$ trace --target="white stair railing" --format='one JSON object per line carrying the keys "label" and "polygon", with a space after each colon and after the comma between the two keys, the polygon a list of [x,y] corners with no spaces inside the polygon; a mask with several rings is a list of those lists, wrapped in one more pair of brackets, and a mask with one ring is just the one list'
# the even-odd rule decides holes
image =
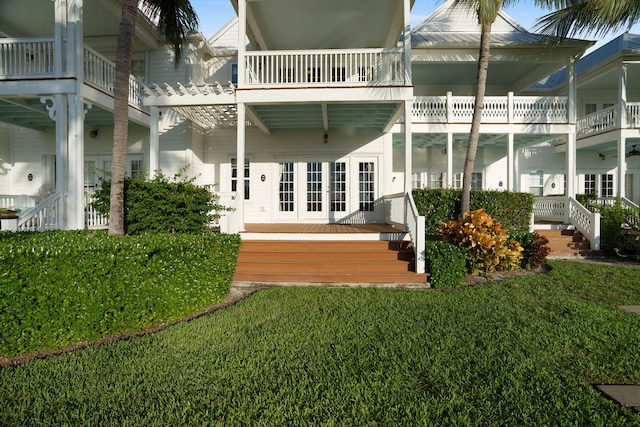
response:
{"label": "white stair railing", "polygon": [[571,197],[553,196],[537,197],[534,200],[534,216],[536,220],[560,222],[566,222],[573,225],[589,240],[591,249],[596,250],[600,250],[600,214],[590,211],[575,199]]}
{"label": "white stair railing", "polygon": [[63,199],[61,193],[54,193],[18,219],[18,231],[44,231],[62,229],[62,203]]}
{"label": "white stair railing", "polygon": [[425,273],[426,269],[425,238],[425,216],[420,216],[417,209],[411,193],[400,193],[384,196],[385,214],[385,218],[387,223],[398,226],[403,227],[408,233],[414,249],[416,273]]}

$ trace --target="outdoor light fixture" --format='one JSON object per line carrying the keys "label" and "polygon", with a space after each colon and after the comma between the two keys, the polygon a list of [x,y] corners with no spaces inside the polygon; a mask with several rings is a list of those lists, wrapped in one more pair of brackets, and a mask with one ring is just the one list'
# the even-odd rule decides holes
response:
{"label": "outdoor light fixture", "polygon": [[326,132],[323,137],[324,138],[324,142],[325,144],[328,143],[328,135]]}
{"label": "outdoor light fixture", "polygon": [[606,158],[605,154],[601,153],[598,154],[600,159],[603,160],[607,159]]}
{"label": "outdoor light fixture", "polygon": [[94,139],[97,138],[98,134],[98,130],[96,129],[92,130],[91,130],[89,134],[90,138]]}

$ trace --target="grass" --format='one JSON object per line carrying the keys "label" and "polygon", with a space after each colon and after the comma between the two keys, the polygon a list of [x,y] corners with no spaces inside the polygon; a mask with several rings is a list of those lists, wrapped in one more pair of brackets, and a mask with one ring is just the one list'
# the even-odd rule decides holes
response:
{"label": "grass", "polygon": [[491,284],[445,292],[408,290],[360,289],[276,288],[257,293],[232,307],[175,326],[154,335],[85,350],[0,370],[0,425],[420,425],[640,425],[640,416],[599,396],[589,383],[617,383],[640,384],[640,317],[615,308],[619,305],[640,304],[640,288],[637,269],[554,261],[550,274],[518,277]]}

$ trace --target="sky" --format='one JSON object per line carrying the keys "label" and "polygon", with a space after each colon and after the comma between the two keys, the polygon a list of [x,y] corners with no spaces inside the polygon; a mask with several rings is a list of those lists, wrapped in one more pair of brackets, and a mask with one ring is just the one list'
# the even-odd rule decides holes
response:
{"label": "sky", "polygon": [[[229,0],[190,0],[198,15],[200,22],[200,30],[207,39],[212,36],[235,16],[235,12]],[[517,5],[504,9],[506,13],[523,27],[530,31],[535,23],[536,19],[549,12],[534,5],[532,0],[520,0]],[[435,10],[445,1],[443,0],[416,0],[412,9],[411,16],[411,26],[414,27]],[[621,31],[614,34],[610,34],[603,37],[598,37],[591,35],[581,35],[576,37],[591,40],[598,40],[598,42],[592,49],[597,48],[621,33]],[[630,32],[640,35],[640,23],[631,28]]]}

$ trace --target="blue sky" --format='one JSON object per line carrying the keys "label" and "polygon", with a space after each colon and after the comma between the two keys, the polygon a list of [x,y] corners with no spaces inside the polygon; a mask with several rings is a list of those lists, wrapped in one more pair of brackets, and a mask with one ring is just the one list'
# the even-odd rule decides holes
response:
{"label": "blue sky", "polygon": [[[197,12],[201,23],[201,32],[208,38],[214,35],[217,31],[234,17],[235,13],[229,0],[190,0]],[[522,0],[515,6],[505,9],[506,13],[522,26],[529,30],[534,24],[536,19],[549,12],[533,6],[533,0]],[[433,0],[416,0],[413,8],[411,21],[412,27],[416,25],[443,3],[443,1]],[[596,40],[600,40],[596,47],[599,46],[620,33],[599,37],[585,35],[580,38]],[[640,33],[640,24],[634,26],[630,31],[637,34]]]}

